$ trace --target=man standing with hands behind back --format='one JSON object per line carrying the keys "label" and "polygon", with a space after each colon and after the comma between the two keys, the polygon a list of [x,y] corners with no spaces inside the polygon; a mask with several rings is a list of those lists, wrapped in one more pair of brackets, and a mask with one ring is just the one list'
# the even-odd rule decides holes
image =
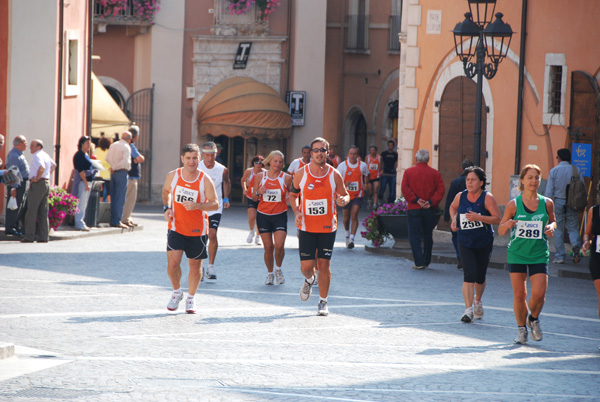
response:
{"label": "man standing with hands behind back", "polygon": [[430,264],[433,244],[432,234],[437,222],[437,207],[444,195],[445,189],[440,172],[428,165],[429,153],[427,149],[420,149],[416,154],[416,165],[406,170],[402,178],[401,191],[408,204],[408,229],[409,239],[415,264],[412,269],[425,269]]}
{"label": "man standing with hands behind back", "polygon": [[110,146],[106,156],[106,160],[111,166],[111,180],[110,184],[111,202],[111,206],[110,227],[127,228],[129,227],[121,222],[123,215],[125,201],[126,197],[128,181],[128,172],[131,167],[131,151],[130,144],[132,136],[130,132],[126,131],[121,134],[121,139]]}
{"label": "man standing with hands behind back", "polygon": [[49,238],[48,198],[49,192],[49,184],[50,178],[56,166],[55,162],[51,158],[43,149],[44,144],[39,138],[31,142],[30,147],[30,151],[33,155],[31,166],[31,174],[30,178],[31,184],[28,194],[27,201],[27,210],[25,218],[25,225],[26,233],[25,238],[20,242],[30,243],[36,241],[36,228],[38,242],[48,242]]}

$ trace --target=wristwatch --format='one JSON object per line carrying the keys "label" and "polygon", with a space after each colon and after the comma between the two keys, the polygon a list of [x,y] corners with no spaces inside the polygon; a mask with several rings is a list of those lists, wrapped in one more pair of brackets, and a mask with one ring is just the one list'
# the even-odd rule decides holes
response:
{"label": "wristwatch", "polygon": [[169,209],[171,209],[171,207],[166,205],[164,207],[164,212],[165,212]]}

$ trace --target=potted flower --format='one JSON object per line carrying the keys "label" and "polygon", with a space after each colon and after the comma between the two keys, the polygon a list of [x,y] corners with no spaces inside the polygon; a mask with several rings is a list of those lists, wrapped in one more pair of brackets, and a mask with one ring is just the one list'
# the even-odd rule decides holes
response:
{"label": "potted flower", "polygon": [[278,6],[280,6],[281,0],[231,0],[230,4],[227,9],[231,15],[235,14],[239,15],[244,14],[251,10],[253,4],[256,4],[259,10],[259,14],[262,19],[267,20],[269,15],[275,11]]}
{"label": "potted flower", "polygon": [[55,230],[60,226],[65,218],[69,215],[75,215],[78,209],[79,200],[74,196],[70,194],[65,190],[59,187],[53,186],[50,190],[48,198],[49,208],[48,214],[50,227]]}
{"label": "potted flower", "polygon": [[408,239],[407,208],[407,202],[402,196],[392,204],[384,204],[372,212],[362,223],[366,230],[361,232],[361,236],[372,242],[375,247],[380,247],[388,238],[393,237],[395,241],[393,248],[406,248]]}

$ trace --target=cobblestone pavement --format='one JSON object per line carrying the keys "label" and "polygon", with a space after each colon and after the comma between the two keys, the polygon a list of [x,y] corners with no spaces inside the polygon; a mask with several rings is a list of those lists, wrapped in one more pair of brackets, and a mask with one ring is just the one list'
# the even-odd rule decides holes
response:
{"label": "cobblestone pavement", "polygon": [[197,296],[197,315],[166,311],[171,291],[166,273],[165,225],[157,207],[139,207],[135,214],[145,230],[42,244],[0,243],[0,341],[14,343],[16,356],[0,361],[0,400],[23,401],[379,401],[600,401],[600,328],[597,297],[591,281],[552,276],[542,317],[543,341],[520,346],[512,344],[516,331],[508,272],[492,269],[488,273],[488,285],[484,298],[485,317],[470,325],[459,322],[464,308],[461,295],[462,273],[451,264],[433,264],[424,271],[413,271],[409,260],[364,252],[365,239],[358,238],[355,250],[345,250],[343,230],[339,232],[332,262],[333,276],[329,299],[330,317],[316,317],[317,295],[302,303],[298,294],[301,283],[296,233],[290,222],[286,257],[283,268],[287,283],[279,286],[264,286],[263,247],[245,243],[247,230],[245,208],[233,208],[224,214],[219,234],[220,246],[216,264],[218,279],[203,281]]}

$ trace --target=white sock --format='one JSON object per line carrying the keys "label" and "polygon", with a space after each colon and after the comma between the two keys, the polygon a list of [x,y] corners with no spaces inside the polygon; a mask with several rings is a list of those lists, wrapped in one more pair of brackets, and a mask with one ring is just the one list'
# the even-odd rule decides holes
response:
{"label": "white sock", "polygon": [[194,299],[195,297],[195,295],[188,294],[188,299]]}
{"label": "white sock", "polygon": [[327,297],[324,298],[320,297],[320,301],[325,301],[323,302],[327,303]]}
{"label": "white sock", "polygon": [[179,294],[183,293],[181,289],[181,288],[178,289],[173,291],[174,293]]}
{"label": "white sock", "polygon": [[345,230],[345,236],[346,238],[350,237],[349,231],[347,230]]}
{"label": "white sock", "polygon": [[277,266],[275,266],[275,270],[280,271],[281,271],[281,267]]}
{"label": "white sock", "polygon": [[352,234],[348,237],[351,239],[349,240],[353,242],[355,238],[355,236],[356,235]]}
{"label": "white sock", "polygon": [[315,279],[316,279],[314,275],[310,278],[305,280],[310,284],[314,284],[315,283]]}

